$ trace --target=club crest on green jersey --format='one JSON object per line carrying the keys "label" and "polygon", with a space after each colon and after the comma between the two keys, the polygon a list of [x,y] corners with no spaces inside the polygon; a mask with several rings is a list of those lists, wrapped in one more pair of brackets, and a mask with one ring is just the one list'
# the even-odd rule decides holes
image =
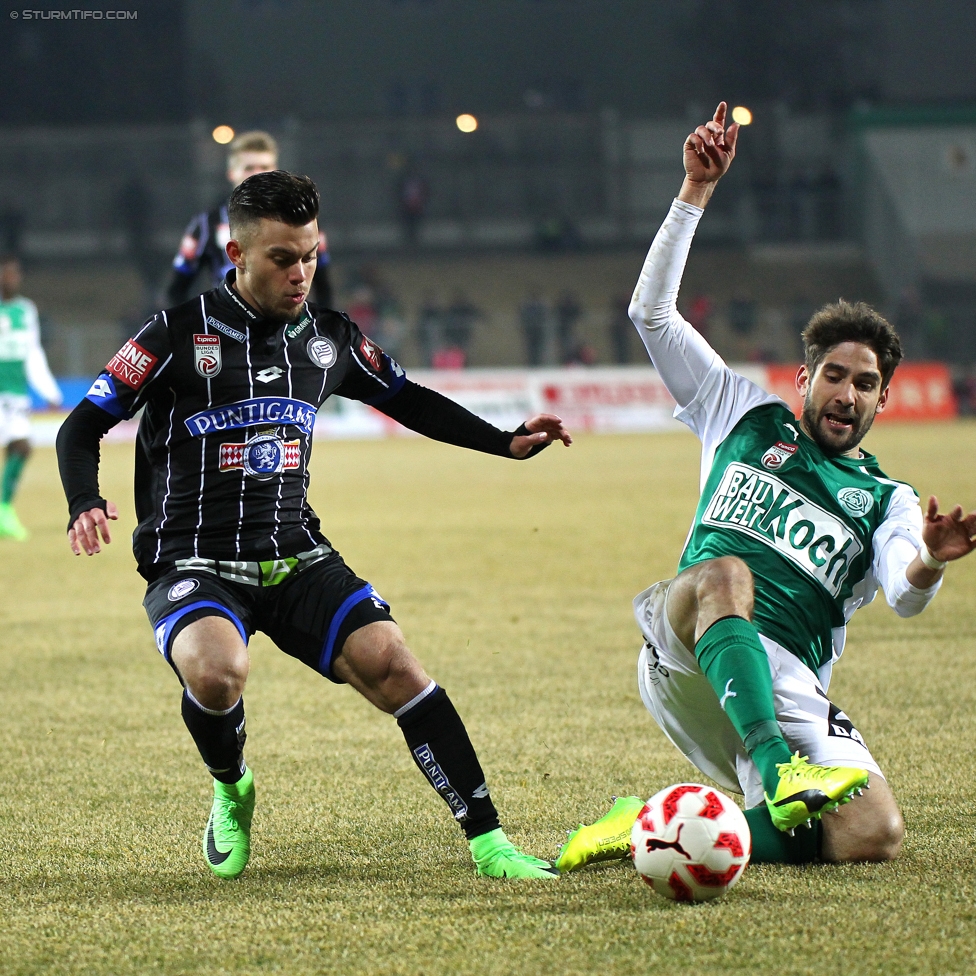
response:
{"label": "club crest on green jersey", "polygon": [[798,448],[796,444],[790,444],[782,441],[778,441],[763,454],[761,461],[762,465],[770,470],[776,470],[783,466],[796,452]]}
{"label": "club crest on green jersey", "polygon": [[838,491],[836,496],[839,502],[848,513],[855,517],[862,517],[870,512],[874,504],[874,497],[867,491],[854,487],[847,487]]}

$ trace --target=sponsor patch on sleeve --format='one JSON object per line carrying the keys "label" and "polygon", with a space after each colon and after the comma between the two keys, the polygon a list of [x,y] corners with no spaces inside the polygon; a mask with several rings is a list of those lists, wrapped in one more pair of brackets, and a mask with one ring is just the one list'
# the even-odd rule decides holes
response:
{"label": "sponsor patch on sleeve", "polygon": [[157,357],[146,350],[130,338],[121,349],[114,355],[105,368],[109,373],[131,388],[138,390],[147,377],[157,361]]}
{"label": "sponsor patch on sleeve", "polygon": [[367,337],[363,336],[360,346],[360,352],[373,369],[378,372],[381,370],[381,358],[383,354],[382,349]]}

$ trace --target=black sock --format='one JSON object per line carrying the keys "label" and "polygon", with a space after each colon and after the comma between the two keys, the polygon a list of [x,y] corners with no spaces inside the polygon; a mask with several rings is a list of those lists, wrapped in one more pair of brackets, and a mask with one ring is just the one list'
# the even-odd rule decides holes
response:
{"label": "black sock", "polygon": [[462,721],[444,690],[431,681],[431,687],[423,697],[408,704],[396,713],[397,720],[416,764],[447,803],[469,840],[500,827],[497,812],[489,795],[482,769]]}
{"label": "black sock", "polygon": [[193,739],[208,770],[215,779],[228,784],[236,783],[241,779],[246,769],[243,758],[243,751],[246,738],[243,697],[229,710],[221,712],[205,709],[184,690],[182,701],[182,718]]}

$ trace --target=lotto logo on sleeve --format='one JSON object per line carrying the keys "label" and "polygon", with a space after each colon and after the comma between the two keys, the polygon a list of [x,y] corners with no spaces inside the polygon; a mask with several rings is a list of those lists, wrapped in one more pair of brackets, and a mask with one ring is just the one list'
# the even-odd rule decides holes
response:
{"label": "lotto logo on sleeve", "polygon": [[125,344],[112,358],[106,366],[106,370],[126,385],[133,389],[138,390],[156,363],[158,359],[133,340],[129,339]]}
{"label": "lotto logo on sleeve", "polygon": [[99,377],[93,383],[86,395],[89,398],[107,399],[116,397],[116,393],[110,379]]}

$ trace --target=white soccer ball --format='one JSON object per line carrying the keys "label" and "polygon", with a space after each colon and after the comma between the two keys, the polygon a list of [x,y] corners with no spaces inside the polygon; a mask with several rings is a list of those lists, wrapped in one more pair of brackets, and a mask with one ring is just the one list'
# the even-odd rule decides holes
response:
{"label": "white soccer ball", "polygon": [[676,901],[703,901],[720,897],[738,881],[747,866],[751,853],[751,834],[744,815],[731,799],[715,788],[698,784],[685,783],[669,786],[648,799],[632,828],[631,843],[635,868],[644,881],[659,894]]}

